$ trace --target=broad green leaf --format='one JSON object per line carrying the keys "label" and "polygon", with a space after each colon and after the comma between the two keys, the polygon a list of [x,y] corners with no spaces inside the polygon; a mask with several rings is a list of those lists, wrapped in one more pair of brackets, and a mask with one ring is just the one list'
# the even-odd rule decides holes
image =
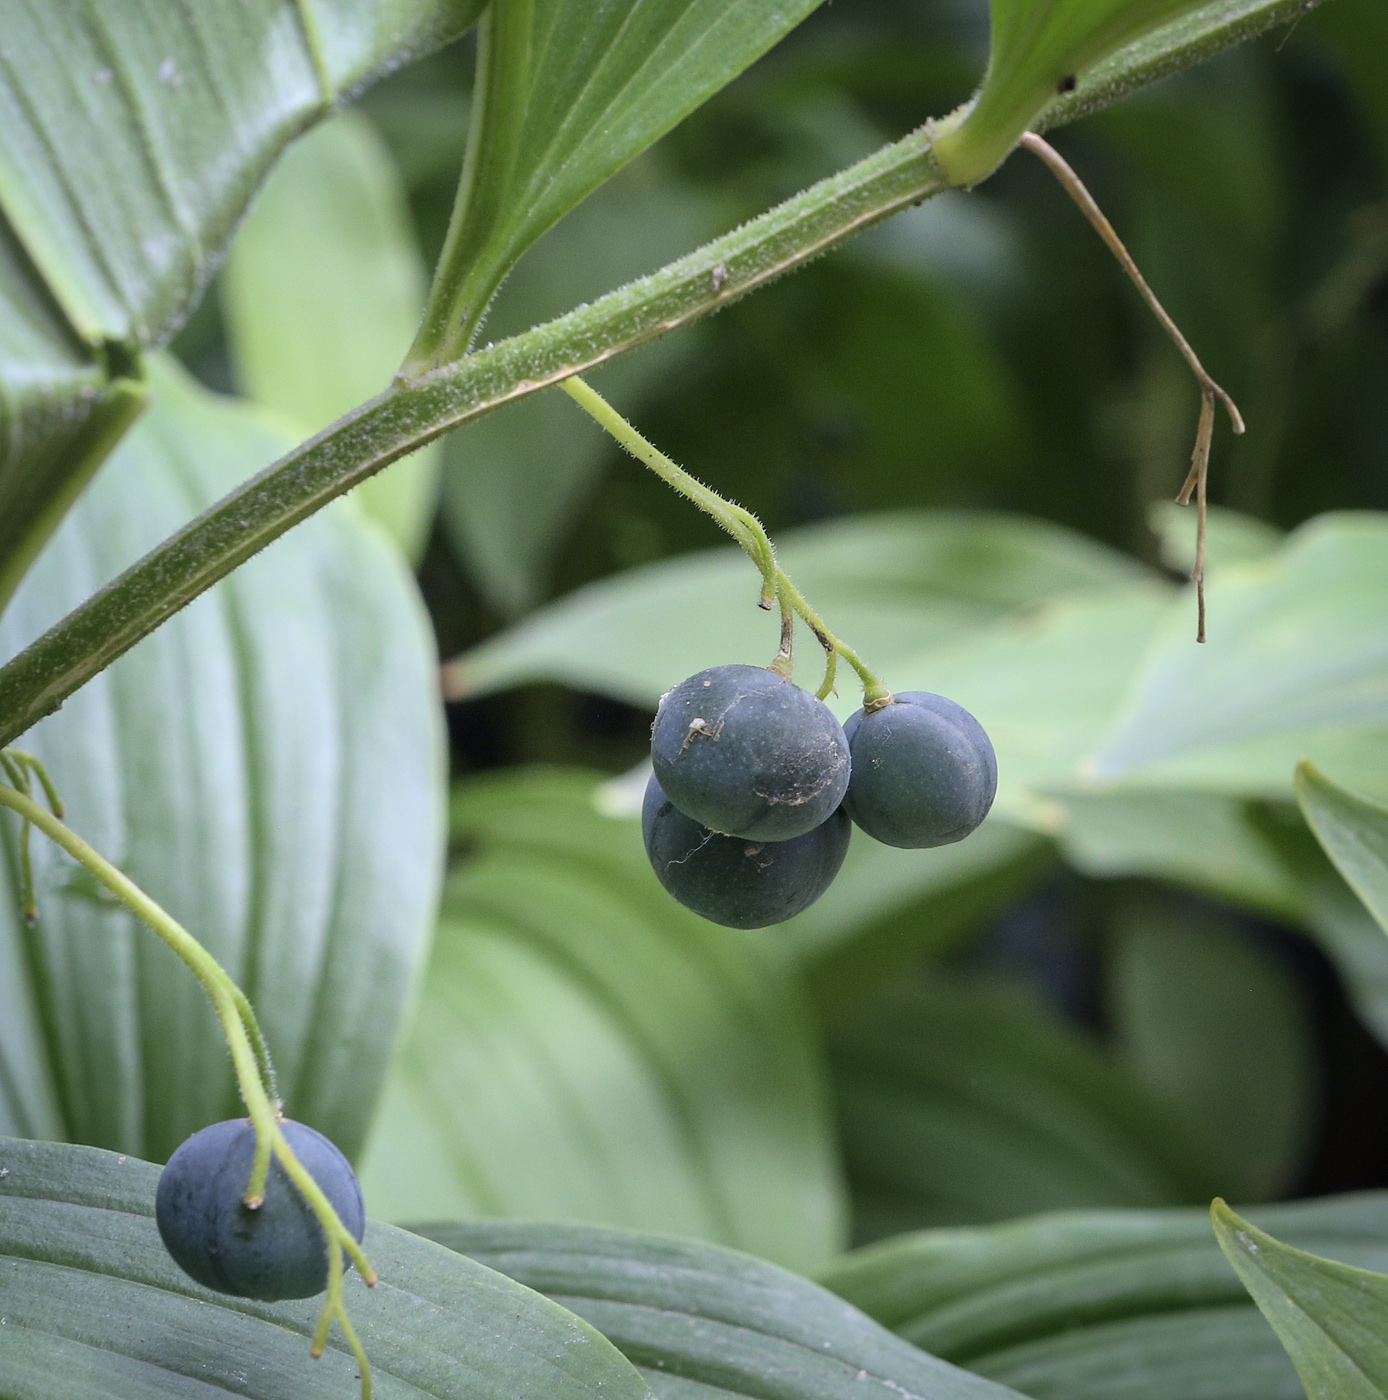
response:
{"label": "broad green leaf", "polygon": [[995,986],[940,980],[879,995],[832,1017],[830,1042],[845,1155],[860,1234],[872,1237],[924,1224],[969,1223],[1040,1209],[1087,1205],[1153,1205],[1200,1200],[1221,1177],[1196,1136],[1175,1111],[1093,1043],[1018,992]]}
{"label": "broad green leaf", "polygon": [[1241,1218],[1217,1199],[1211,1213],[1220,1246],[1289,1354],[1310,1400],[1380,1400],[1388,1391],[1388,1276],[1334,1261],[1284,1244]]}
{"label": "broad green leaf", "polygon": [[1056,800],[1063,806],[1064,823],[1059,839],[1068,862],[1092,877],[1146,876],[1166,880],[1259,910],[1289,923],[1302,923],[1307,915],[1306,896],[1298,879],[1250,816],[1246,802],[1216,793],[1175,790],[1091,794],[1068,792]]}
{"label": "broad green leaf", "polygon": [[463,181],[419,340],[411,357],[416,369],[455,358],[466,350],[496,289],[523,253],[570,209],[765,52],[815,8],[819,0],[789,0],[771,7],[756,0],[519,0],[491,7],[480,26],[478,74]]}
{"label": "broad green leaf", "polygon": [[965,639],[900,658],[887,676],[895,690],[929,690],[951,697],[972,712],[988,732],[998,756],[999,780],[994,809],[998,815],[1054,833],[1065,825],[1065,809],[1051,791],[1076,786],[1076,771],[1083,757],[1110,725],[1151,636],[1160,627],[1169,606],[1164,592],[1145,582],[1110,588],[1105,594],[1055,599],[1004,617],[985,629],[972,629]]}
{"label": "broad green leaf", "polygon": [[4,13],[4,61],[0,71],[0,367],[0,521],[0,602],[131,417],[119,381],[140,376],[139,350],[164,345],[195,304],[225,251],[230,234],[280,150],[298,133],[383,72],[467,30],[481,6],[474,0],[212,0],[182,9],[147,3],[112,8],[98,0],[53,0],[42,5],[10,4]]}
{"label": "broad green leaf", "polygon": [[1388,806],[1356,794],[1326,779],[1309,763],[1303,762],[1296,771],[1297,795],[1309,825],[1338,870],[1384,930],[1388,934]]}
{"label": "broad green leaf", "polygon": [[811,1281],[744,1254],[679,1239],[573,1225],[472,1223],[421,1226],[422,1233],[558,1301],[606,1335],[636,1366],[661,1400],[727,1400],[728,1396],[808,1400],[1008,1400],[1010,1392],[915,1349]]}
{"label": "broad green leaf", "polygon": [[1388,635],[1381,623],[1388,606],[1388,515],[1361,512],[1324,515],[1295,531],[1280,551],[1264,560],[1222,570],[1207,589],[1211,639],[1205,647],[1194,644],[1189,600],[1175,607],[1143,663],[1118,720],[1086,766],[1092,777],[1170,787],[1189,786],[1288,796],[1293,765],[1308,752],[1324,769],[1353,773],[1361,785],[1388,793]]}
{"label": "broad green leaf", "polygon": [[842,1208],[819,1059],[795,980],[773,942],[720,928],[674,905],[650,873],[636,822],[601,816],[594,807],[595,774],[533,770],[471,781],[455,793],[452,831],[462,859],[447,883],[444,910],[420,1003],[385,1099],[363,1176],[375,1209],[392,1218],[555,1217],[660,1229],[731,1244],[804,1268],[820,1264],[838,1243]]}
{"label": "broad green leaf", "polygon": [[[162,1245],[153,1217],[158,1168],[142,1161],[91,1149],[0,1138],[0,1393],[26,1400],[168,1400],[236,1394],[251,1400],[340,1400],[357,1392],[355,1363],[335,1329],[323,1360],[312,1362],[308,1350],[320,1300],[267,1304],[212,1293],[194,1283],[175,1266]],[[507,1400],[526,1394],[562,1400],[647,1400],[649,1389],[625,1359],[588,1324],[512,1280],[414,1235],[372,1222],[363,1243],[382,1283],[369,1291],[350,1274],[346,1286],[349,1312],[369,1357],[380,1400]]]}
{"label": "broad green leaf", "polygon": [[[489,602],[502,616],[515,617],[533,608],[547,592],[553,553],[601,470],[617,451],[609,438],[561,391],[535,395],[479,420],[445,439],[444,520],[456,549]],[[632,163],[544,236],[502,287],[487,326],[494,339],[524,331],[664,263],[716,231],[708,204],[649,158]],[[682,369],[699,342],[696,333],[665,338],[602,369],[593,381],[629,416]]]}
{"label": "broad green leaf", "polygon": [[1108,1001],[1119,1055],[1148,1086],[1181,1109],[1185,1118],[1203,1133],[1223,1164],[1222,1176],[1246,1199],[1274,1199],[1285,1192],[1302,1171],[1314,1127],[1318,1074],[1310,1011],[1291,966],[1232,922],[1189,904],[1150,899],[1127,902],[1118,913],[1107,958],[1110,994]]}
{"label": "broad green leaf", "polygon": [[[823,1283],[918,1346],[1042,1400],[1302,1400],[1293,1367],[1251,1303],[1212,1235],[1206,1210],[1060,1212],[983,1228],[926,1231],[881,1242],[848,1254],[819,1276]],[[1368,1269],[1388,1267],[1388,1195],[1368,1193],[1250,1211],[1258,1222],[1304,1248]]]}
{"label": "broad green leaf", "polygon": [[[1140,584],[1146,573],[1123,556],[1049,524],[1003,516],[949,512],[898,513],[855,518],[789,532],[777,541],[779,559],[830,625],[899,688],[908,688],[891,669],[897,659],[966,635],[1018,608],[1058,595],[1097,595]],[[727,549],[700,553],[621,574],[563,598],[452,663],[448,674],[459,695],[482,694],[534,679],[552,679],[652,706],[674,682],[707,666],[732,661],[769,662],[777,643],[776,621],[757,609],[758,575],[741,551]],[[818,658],[801,641],[802,682],[818,677]],[[845,716],[860,703],[846,680],[837,706]]]}
{"label": "broad green leaf", "polygon": [[[259,1009],[290,1113],[327,1131],[350,1154],[360,1150],[408,992],[425,955],[442,845],[441,728],[434,688],[433,645],[414,585],[379,530],[349,506],[326,513],[182,613],[25,738],[53,774],[74,828],[180,919],[243,985]],[[28,934],[19,921],[14,818],[6,816],[0,878],[0,1123],[6,1132],[88,1142],[162,1160],[191,1131],[237,1110],[225,1044],[200,985],[145,927],[107,900],[64,855],[35,837],[40,923]],[[0,652],[8,654],[279,449],[284,439],[254,413],[201,391],[169,367],[156,374],[157,405],[113,457],[27,576],[0,628]]]}
{"label": "broad green leaf", "polygon": [[[1208,507],[1205,572],[1212,574],[1227,566],[1263,559],[1277,548],[1283,537],[1282,532],[1261,520],[1223,507]],[[1197,519],[1194,507],[1182,507],[1169,500],[1155,503],[1149,512],[1149,523],[1159,542],[1162,561],[1167,567],[1188,574],[1195,564]]]}
{"label": "broad green leaf", "polygon": [[[308,437],[387,386],[418,327],[426,281],[401,182],[388,150],[367,119],[346,110],[290,147],[272,174],[235,239],[219,286],[238,385],[254,400],[278,411]],[[421,554],[434,509],[440,448],[434,443],[358,487],[356,498],[415,560]]]}

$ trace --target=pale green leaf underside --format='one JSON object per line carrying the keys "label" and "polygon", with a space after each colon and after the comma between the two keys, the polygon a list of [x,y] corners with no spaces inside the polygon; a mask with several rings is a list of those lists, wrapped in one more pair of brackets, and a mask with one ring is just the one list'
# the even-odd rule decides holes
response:
{"label": "pale green leaf underside", "polygon": [[1095,778],[1133,778],[1175,787],[1207,774],[1228,773],[1236,787],[1240,773],[1279,772],[1284,792],[1294,763],[1308,752],[1336,772],[1354,759],[1359,780],[1370,786],[1388,783],[1388,635],[1381,623],[1388,608],[1388,517],[1371,511],[1323,515],[1292,533],[1278,551],[1260,560],[1223,570],[1208,587],[1210,643],[1196,646],[1188,612],[1171,615],[1147,655],[1119,719],[1088,766]]}
{"label": "pale green leaf underside", "polygon": [[1381,1400],[1388,1392],[1388,1276],[1290,1247],[1241,1218],[1219,1200],[1211,1208],[1215,1232],[1223,1251],[1287,1351],[1305,1387],[1308,1400]]}
{"label": "pale green leaf underside", "polygon": [[730,1396],[783,1400],[1008,1400],[1012,1393],[915,1349],[808,1280],[742,1253],[655,1235],[566,1225],[469,1223],[420,1227],[424,1234],[559,1301],[605,1334],[641,1371],[661,1400],[729,1400]]}
{"label": "pale green leaf underside", "polygon": [[[1302,1388],[1275,1337],[1257,1313],[1214,1240],[1205,1209],[1152,1211],[1082,1211],[1048,1214],[995,1226],[919,1232],[848,1254],[820,1277],[827,1286],[922,1348],[1045,1400],[1300,1400]],[[1254,1220],[1302,1248],[1368,1269],[1388,1267],[1388,1197],[1380,1192],[1250,1210]]]}
{"label": "pale green leaf underside", "polygon": [[[1236,797],[1290,797],[1292,765],[1304,754],[1374,790],[1388,791],[1388,637],[1380,623],[1388,607],[1388,518],[1370,511],[1320,516],[1264,557],[1221,568],[1209,582],[1210,645],[1196,645],[1191,592],[1173,593],[1135,565],[1052,529],[995,517],[933,513],[847,520],[784,537],[784,564],[836,632],[850,640],[891,688],[944,693],[970,709],[987,728],[999,755],[998,813],[1056,833],[1066,829],[1069,796],[1080,806],[1105,789],[1182,790]],[[612,577],[550,605],[449,665],[455,693],[472,695],[543,677],[650,705],[672,684],[703,667],[731,660],[766,663],[775,649],[775,623],[755,608],[756,575],[744,559],[729,551],[691,556]],[[802,642],[798,676],[805,685],[818,679],[815,651]],[[845,681],[831,704],[844,717],[859,705],[856,688]]]}
{"label": "pale green leaf underside", "polygon": [[[335,1334],[322,1361],[310,1360],[309,1343],[320,1302],[264,1304],[212,1294],[184,1276],[165,1252],[152,1215],[158,1168],[137,1159],[94,1150],[0,1138],[0,1394],[32,1400],[211,1400],[231,1394],[250,1400],[341,1400],[357,1391],[355,1362]],[[373,1366],[378,1400],[509,1400],[526,1394],[561,1400],[649,1400],[646,1384],[614,1348],[580,1319],[505,1277],[413,1235],[372,1222],[364,1243],[382,1283],[370,1292],[351,1274],[346,1284],[349,1310]]]}
{"label": "pale green leaf underside", "polygon": [[839,1244],[842,1208],[822,1074],[796,984],[770,946],[699,919],[668,900],[650,872],[635,822],[604,817],[594,809],[595,774],[534,770],[467,783],[455,795],[452,832],[464,855],[445,892],[444,911],[418,1009],[385,1099],[364,1176],[375,1209],[395,1220],[468,1216],[565,1218],[658,1229],[728,1243],[798,1267],[817,1267]]}
{"label": "pale green leaf underside", "polygon": [[1308,763],[1298,767],[1297,792],[1303,813],[1328,855],[1384,931],[1388,934],[1388,806],[1364,797],[1330,781]]}
{"label": "pale green leaf underside", "polygon": [[[49,765],[75,829],[125,870],[210,948],[253,997],[276,1058],[289,1111],[329,1132],[349,1154],[359,1151],[407,992],[427,944],[442,840],[442,757],[431,639],[414,584],[379,533],[350,507],[329,512],[194,604],[34,730],[25,743]],[[236,1109],[224,1042],[196,979],[140,923],[105,900],[66,857],[35,837],[41,921],[32,935],[19,926],[13,818],[5,818],[0,878],[0,1131],[89,1142],[161,1160],[191,1131]],[[8,654],[283,446],[284,439],[254,413],[201,391],[171,369],[155,374],[157,402],[49,543],[0,624],[0,654]]]}
{"label": "pale green leaf underside", "polygon": [[[882,672],[911,651],[957,639],[1025,604],[1057,595],[1094,595],[1142,584],[1149,575],[1131,560],[1053,525],[1007,517],[949,512],[903,512],[854,518],[788,532],[777,540],[778,558],[825,618]],[[652,706],[671,685],[700,668],[729,661],[766,663],[777,648],[776,620],[756,608],[758,577],[740,551],[706,551],[620,574],[562,599],[455,661],[449,671],[460,694],[482,694],[536,678],[560,680]],[[818,648],[802,633],[797,654],[802,684],[819,674]],[[846,681],[835,705],[846,716],[860,703]]]}
{"label": "pale green leaf underside", "polygon": [[195,304],[223,255],[232,230],[278,153],[298,133],[381,72],[464,31],[475,18],[479,0],[214,0],[189,7],[137,0],[114,7],[92,0],[6,0],[0,29],[0,370],[0,605],[70,500],[128,422],[129,415],[99,410],[100,396],[113,376],[139,374],[138,351],[165,343]]}

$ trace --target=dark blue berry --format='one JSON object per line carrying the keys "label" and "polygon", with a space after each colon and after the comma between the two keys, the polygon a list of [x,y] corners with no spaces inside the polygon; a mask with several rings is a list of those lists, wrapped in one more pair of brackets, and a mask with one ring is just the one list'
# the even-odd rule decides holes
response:
{"label": "dark blue berry", "polygon": [[719,834],[688,817],[670,801],[653,775],[648,784],[643,805],[642,826],[647,853],[661,885],[680,903],[705,918],[728,927],[747,929],[765,927],[789,919],[814,903],[830,885],[844,861],[852,826],[841,807],[812,831],[784,842],[757,841]]}
{"label": "dark blue berry", "polygon": [[[243,1204],[255,1150],[255,1132],[248,1119],[221,1121],[194,1134],[178,1147],[161,1174],[156,1195],[156,1220],[163,1242],[176,1263],[196,1281],[218,1292],[265,1301],[308,1297],[323,1291],[327,1282],[327,1242],[316,1216],[278,1162],[272,1159],[263,1205],[253,1211]],[[346,1158],[327,1138],[304,1124],[286,1120],[281,1126],[289,1146],[330,1201],[344,1225],[359,1242],[365,1227],[364,1203],[358,1179]]]}
{"label": "dark blue berry", "polygon": [[924,691],[895,694],[892,703],[867,715],[860,709],[845,725],[852,756],[852,776],[844,806],[855,823],[868,835],[890,846],[921,849],[953,843],[970,834],[986,817],[996,793],[997,769],[993,747],[984,729],[970,713],[951,700]]}
{"label": "dark blue berry", "polygon": [[803,835],[826,821],[842,802],[850,772],[849,748],[842,727],[824,704],[774,671],[749,665],[723,665],[693,675],[663,697],[651,732],[654,772],[666,794],[681,812],[717,832],[753,840],[785,841]]}

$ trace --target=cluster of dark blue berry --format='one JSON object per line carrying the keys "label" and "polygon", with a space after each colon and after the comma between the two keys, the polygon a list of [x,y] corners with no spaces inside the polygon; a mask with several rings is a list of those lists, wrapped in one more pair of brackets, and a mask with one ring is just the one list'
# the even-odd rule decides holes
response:
{"label": "cluster of dark blue berry", "polygon": [[648,855],[661,884],[680,903],[713,922],[736,928],[759,928],[786,920],[811,905],[835,878],[847,853],[852,823],[884,844],[907,848],[934,847],[962,839],[978,826],[991,806],[996,787],[996,763],[989,737],[971,714],[947,698],[923,692],[900,693],[872,711],[860,710],[842,727],[825,704],[775,671],[747,665],[724,665],[695,674],[663,697],[652,730],[653,768],[643,807],[643,834]]}

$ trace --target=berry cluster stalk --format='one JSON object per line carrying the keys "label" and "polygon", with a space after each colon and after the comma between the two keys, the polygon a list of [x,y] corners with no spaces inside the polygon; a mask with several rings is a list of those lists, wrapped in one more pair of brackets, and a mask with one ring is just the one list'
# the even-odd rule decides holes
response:
{"label": "berry cluster stalk", "polygon": [[763,583],[759,606],[768,610],[779,606],[781,617],[781,643],[770,668],[790,678],[793,625],[797,615],[809,627],[826,653],[826,674],[816,697],[823,700],[834,688],[837,659],[841,655],[863,682],[865,708],[870,711],[890,702],[891,694],[851,647],[833,634],[778,563],[770,540],[757,516],[704,485],[649,442],[580,376],[572,376],[559,385],[625,449],[712,518],[737,541],[760,571]]}
{"label": "berry cluster stalk", "polygon": [[[36,827],[87,870],[114,896],[144,922],[184,961],[206,991],[228,1042],[239,1091],[256,1134],[256,1150],[244,1200],[251,1210],[262,1205],[272,1154],[319,1219],[328,1247],[328,1291],[312,1341],[311,1356],[322,1356],[333,1320],[337,1321],[359,1366],[363,1400],[372,1400],[370,1362],[346,1313],[343,1291],[344,1250],[369,1286],[376,1286],[377,1274],[317,1183],[294,1155],[280,1127],[281,1115],[273,1067],[265,1041],[248,998],[205,948],[158,904],[60,820],[63,808],[40,762],[31,755],[11,748],[0,752],[0,764],[13,785],[0,784],[0,805],[12,809],[24,820],[22,873],[26,919],[35,905],[27,847],[29,826]],[[53,810],[45,810],[30,794],[30,773],[38,778]]]}

